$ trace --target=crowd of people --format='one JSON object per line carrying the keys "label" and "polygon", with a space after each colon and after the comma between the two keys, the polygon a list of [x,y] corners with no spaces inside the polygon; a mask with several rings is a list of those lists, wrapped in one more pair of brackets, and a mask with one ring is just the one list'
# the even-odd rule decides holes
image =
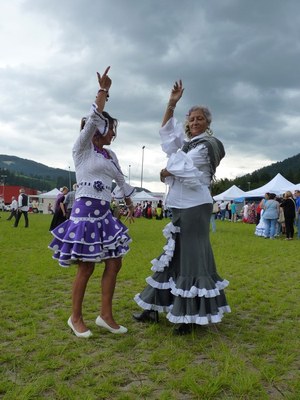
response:
{"label": "crowd of people", "polygon": [[256,235],[268,239],[274,239],[284,234],[286,240],[293,240],[295,233],[295,225],[297,230],[297,238],[300,239],[300,190],[296,190],[294,194],[290,191],[286,191],[282,197],[278,196],[274,193],[266,193],[264,197],[259,204],[259,217],[255,232]]}
{"label": "crowd of people", "polygon": [[294,193],[287,191],[282,196],[278,196],[274,193],[266,193],[263,199],[256,201],[245,201],[242,206],[239,206],[240,212],[237,211],[237,205],[233,200],[229,201],[222,201],[215,204],[216,208],[211,218],[212,233],[216,231],[215,219],[231,221],[233,222],[240,221],[249,224],[255,224],[255,235],[263,237],[273,239],[280,236],[285,235],[287,240],[292,240],[295,236],[295,227],[297,231],[297,238],[300,239],[300,190],[295,190]]}

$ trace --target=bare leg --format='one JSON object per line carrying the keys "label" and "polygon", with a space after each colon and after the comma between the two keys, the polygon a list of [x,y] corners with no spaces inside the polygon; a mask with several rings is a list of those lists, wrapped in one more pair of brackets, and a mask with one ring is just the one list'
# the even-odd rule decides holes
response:
{"label": "bare leg", "polygon": [[102,277],[101,285],[102,289],[102,309],[100,315],[106,323],[116,330],[120,327],[115,321],[113,317],[112,308],[112,301],[116,283],[117,274],[121,268],[122,262],[121,258],[117,258],[113,259],[109,259],[105,261],[105,268]]}
{"label": "bare leg", "polygon": [[82,333],[88,330],[83,320],[82,313],[82,305],[85,292],[88,281],[94,270],[95,264],[87,262],[80,262],[78,266],[77,274],[73,283],[72,294],[72,320],[74,327],[78,332]]}

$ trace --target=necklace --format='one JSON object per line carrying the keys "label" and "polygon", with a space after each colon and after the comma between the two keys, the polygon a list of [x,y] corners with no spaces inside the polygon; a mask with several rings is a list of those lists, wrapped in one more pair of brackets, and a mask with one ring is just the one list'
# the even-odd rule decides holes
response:
{"label": "necklace", "polygon": [[103,148],[101,149],[100,149],[95,145],[94,144],[94,149],[97,153],[102,154],[104,158],[109,159],[110,159],[110,156],[107,150]]}

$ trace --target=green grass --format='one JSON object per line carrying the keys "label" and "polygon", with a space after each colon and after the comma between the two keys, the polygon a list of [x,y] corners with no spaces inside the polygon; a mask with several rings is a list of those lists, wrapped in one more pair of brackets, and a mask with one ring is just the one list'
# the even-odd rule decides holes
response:
{"label": "green grass", "polygon": [[231,282],[225,293],[233,313],[225,315],[222,324],[198,328],[191,336],[177,337],[172,335],[172,326],[163,315],[159,324],[153,325],[135,323],[130,315],[138,309],[132,297],[144,288],[146,276],[150,275],[151,260],[160,254],[164,240],[161,232],[167,221],[139,219],[129,227],[133,242],[119,275],[114,300],[114,308],[117,321],[129,328],[127,335],[113,335],[96,327],[94,321],[99,312],[101,265],[97,267],[88,285],[84,305],[85,321],[95,334],[88,340],[79,339],[72,335],[66,324],[71,308],[70,291],[75,272],[75,267],[63,269],[51,257],[51,251],[46,248],[52,237],[48,231],[51,215],[30,215],[30,228],[25,230],[22,218],[17,229],[12,228],[12,223],[5,220],[8,214],[0,212],[0,250],[1,254],[0,285],[1,324],[0,331],[0,398],[9,400],[42,399],[158,399],[162,400],[215,399],[290,399],[299,399],[300,385],[299,372],[300,368],[299,345],[300,330],[299,317],[299,283],[300,279],[299,258],[300,241],[265,240],[254,235],[254,225],[217,221],[217,233],[210,235],[220,275]]}

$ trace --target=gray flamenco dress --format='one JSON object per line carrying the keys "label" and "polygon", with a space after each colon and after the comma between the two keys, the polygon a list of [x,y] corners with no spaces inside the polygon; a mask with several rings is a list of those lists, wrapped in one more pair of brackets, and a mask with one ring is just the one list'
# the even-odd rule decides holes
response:
{"label": "gray flamenco dress", "polygon": [[212,210],[212,200],[209,190],[209,186],[212,175],[224,154],[224,149],[221,142],[206,133],[200,135],[184,145],[184,135],[182,126],[172,117],[160,131],[162,142],[162,147],[169,157],[167,168],[175,177],[168,178],[169,192],[166,201],[166,205],[172,208],[172,221],[166,225],[163,231],[166,241],[162,254],[151,262],[153,274],[146,279],[147,285],[143,291],[135,296],[134,300],[143,310],[153,310],[167,313],[167,319],[173,324],[191,324],[204,325],[221,322],[224,313],[231,312],[226,300],[224,289],[230,283],[218,275],[209,237],[209,227]]}

